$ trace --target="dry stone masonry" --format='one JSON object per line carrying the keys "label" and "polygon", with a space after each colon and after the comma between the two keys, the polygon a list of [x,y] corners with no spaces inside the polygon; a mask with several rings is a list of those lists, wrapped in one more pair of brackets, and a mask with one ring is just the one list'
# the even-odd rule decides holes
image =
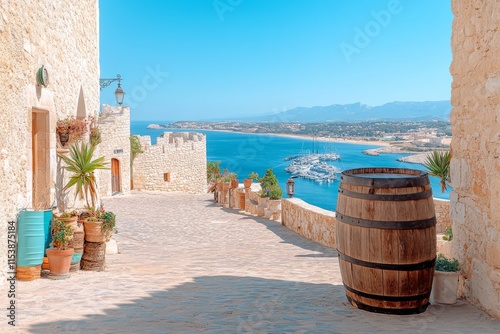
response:
{"label": "dry stone masonry", "polygon": [[451,211],[454,235],[452,255],[458,258],[464,280],[463,292],[465,297],[491,314],[500,318],[500,154],[500,22],[500,2],[488,0],[459,0],[451,2],[454,15],[452,42],[453,59],[450,69],[453,78],[451,102],[453,106],[451,117],[453,136],[452,144],[453,156],[451,163],[451,179],[453,190],[451,197]]}
{"label": "dry stone masonry", "polygon": [[152,145],[150,136],[138,136],[140,140],[143,152],[139,154],[134,160],[133,165],[133,188],[140,190],[179,191],[191,193],[207,193],[206,148],[206,138],[205,134],[181,132],[177,133],[165,132],[163,137],[158,137],[155,145]]}

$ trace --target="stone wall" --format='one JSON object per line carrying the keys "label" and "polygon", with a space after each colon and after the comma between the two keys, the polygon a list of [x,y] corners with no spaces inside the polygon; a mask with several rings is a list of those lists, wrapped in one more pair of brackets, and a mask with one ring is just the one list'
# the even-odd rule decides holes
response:
{"label": "stone wall", "polygon": [[151,145],[151,138],[148,136],[138,136],[144,153],[138,154],[133,163],[133,189],[141,190],[180,191],[192,193],[207,193],[206,146],[206,135],[198,133],[177,132],[177,133],[165,132],[163,138],[159,137],[155,145]]}
{"label": "stone wall", "polygon": [[447,228],[452,227],[452,220],[450,216],[450,201],[441,199],[434,198],[435,213],[437,222],[436,229],[436,233],[443,233]]}
{"label": "stone wall", "polygon": [[451,2],[454,15],[452,43],[453,59],[450,70],[453,77],[451,102],[453,106],[451,117],[453,138],[452,142],[453,156],[451,163],[451,179],[453,190],[451,196],[451,209],[454,236],[452,255],[459,260],[464,281],[463,293],[468,300],[500,319],[500,143],[500,30],[500,2],[487,0],[462,0]]}
{"label": "stone wall", "polygon": [[101,171],[99,177],[99,191],[102,196],[109,196],[118,192],[125,194],[130,194],[130,182],[131,178],[130,163],[130,108],[128,107],[103,105],[101,116],[100,114],[98,124],[101,131],[102,141],[98,148],[98,152],[99,156],[104,156],[109,164],[110,169]]}
{"label": "stone wall", "polygon": [[[65,0],[53,0],[49,2],[43,1],[0,1],[0,80],[2,84],[0,91],[0,117],[2,121],[0,128],[0,183],[2,187],[0,194],[1,211],[0,216],[0,285],[6,284],[4,278],[7,271],[7,221],[16,221],[16,216],[20,208],[33,207],[32,199],[33,183],[33,147],[37,147],[38,184],[42,206],[51,205],[56,197],[57,166],[55,126],[57,119],[70,115],[80,116],[95,115],[99,108],[99,69],[98,0],[69,1]],[[47,68],[49,76],[48,87],[37,84],[36,73],[43,64]]]}
{"label": "stone wall", "polygon": [[335,235],[335,213],[309,204],[298,198],[294,198],[290,199],[282,199],[282,225],[309,239],[320,243],[329,247],[336,248]]}

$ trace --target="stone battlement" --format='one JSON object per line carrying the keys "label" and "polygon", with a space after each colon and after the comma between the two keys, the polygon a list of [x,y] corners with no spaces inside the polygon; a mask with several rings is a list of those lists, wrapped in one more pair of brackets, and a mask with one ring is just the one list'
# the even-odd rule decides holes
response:
{"label": "stone battlement", "polygon": [[165,132],[162,137],[158,137],[156,144],[152,145],[150,136],[138,136],[143,152],[137,155],[133,163],[133,181],[134,189],[170,191],[182,191],[192,193],[206,193],[206,135],[193,132]]}

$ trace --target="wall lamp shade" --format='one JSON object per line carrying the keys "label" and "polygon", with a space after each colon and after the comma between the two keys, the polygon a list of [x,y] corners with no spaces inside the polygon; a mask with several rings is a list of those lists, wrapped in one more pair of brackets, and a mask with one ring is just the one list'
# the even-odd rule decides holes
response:
{"label": "wall lamp shade", "polygon": [[116,101],[118,105],[122,105],[124,100],[125,93],[123,89],[121,87],[120,83],[118,83],[118,86],[115,92]]}
{"label": "wall lamp shade", "polygon": [[293,196],[295,192],[295,183],[293,179],[294,178],[289,178],[286,184],[286,188],[287,194],[290,198],[293,197]]}

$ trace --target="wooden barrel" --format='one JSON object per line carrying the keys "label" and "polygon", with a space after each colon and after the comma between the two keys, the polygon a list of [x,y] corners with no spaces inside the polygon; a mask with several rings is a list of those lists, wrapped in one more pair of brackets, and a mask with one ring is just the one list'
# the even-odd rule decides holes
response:
{"label": "wooden barrel", "polygon": [[393,314],[414,314],[424,312],[427,308],[432,285],[436,255],[436,221],[432,192],[427,174],[419,170],[390,168],[362,168],[344,171],[341,176],[337,206],[337,214],[336,241],[341,272],[347,298],[355,307],[373,312]]}
{"label": "wooden barrel", "polygon": [[21,267],[17,267],[16,270],[16,279],[22,281],[29,281],[33,280],[38,279],[41,277],[41,269],[42,271],[41,265],[37,265],[39,266]]}
{"label": "wooden barrel", "polygon": [[103,271],[105,268],[105,266],[106,242],[86,242],[84,246],[84,251],[81,260],[81,269],[89,271]]}

